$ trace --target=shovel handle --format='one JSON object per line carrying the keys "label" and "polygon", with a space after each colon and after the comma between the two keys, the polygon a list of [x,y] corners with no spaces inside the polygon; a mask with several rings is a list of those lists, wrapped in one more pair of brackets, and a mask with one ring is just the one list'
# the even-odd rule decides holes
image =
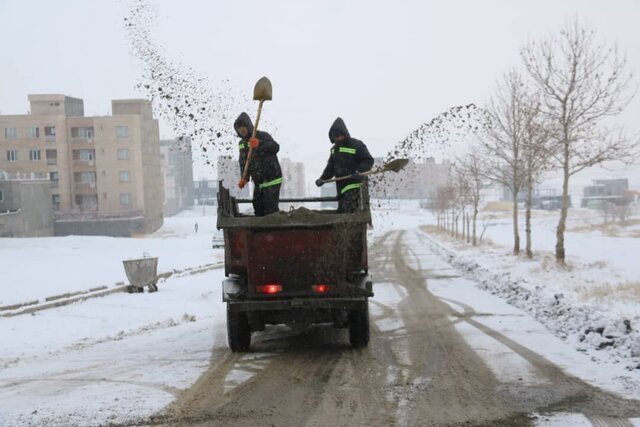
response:
{"label": "shovel handle", "polygon": [[[325,180],[323,180],[323,183],[327,183],[349,179],[350,179],[352,175],[347,175],[345,176],[337,177]],[[366,176],[385,171],[383,170],[372,170],[365,172],[359,173],[359,175],[364,176]]]}
{"label": "shovel handle", "polygon": [[[253,151],[253,147],[250,147],[247,156],[243,170],[242,177],[243,180],[247,181],[248,177],[249,167]],[[254,127],[252,132],[251,139],[255,138],[256,136],[259,123],[263,104],[264,100],[260,100],[259,103],[257,115]]]}

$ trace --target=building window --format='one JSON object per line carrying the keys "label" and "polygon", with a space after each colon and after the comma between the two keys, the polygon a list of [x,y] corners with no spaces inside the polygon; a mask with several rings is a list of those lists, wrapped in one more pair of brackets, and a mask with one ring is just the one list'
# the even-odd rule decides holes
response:
{"label": "building window", "polygon": [[120,195],[120,203],[121,205],[126,206],[130,205],[131,201],[131,194],[129,193],[123,193],[121,194]]}
{"label": "building window", "polygon": [[86,162],[92,164],[94,160],[95,156],[95,150],[89,149],[85,149],[81,150],[73,150],[73,160],[76,161]]}
{"label": "building window", "polygon": [[128,126],[117,126],[116,129],[116,134],[118,138],[126,138],[128,135]]}
{"label": "building window", "polygon": [[75,200],[76,206],[82,211],[96,211],[98,207],[98,201],[97,194],[87,194],[85,195],[76,195]]}
{"label": "building window", "polygon": [[46,154],[47,164],[50,165],[56,165],[57,163],[57,150],[53,149],[48,149],[46,150]]}
{"label": "building window", "polygon": [[93,138],[94,134],[94,128],[92,127],[72,127],[71,130],[71,134],[72,138],[82,138],[89,139]]}
{"label": "building window", "polygon": [[47,126],[49,127],[44,127],[44,129],[45,141],[50,142],[55,142],[56,140],[56,128],[53,126]]}
{"label": "building window", "polygon": [[59,179],[59,172],[49,172],[49,179],[52,183],[54,186],[54,187],[58,185]]}
{"label": "building window", "polygon": [[45,179],[44,174],[45,173],[39,172],[33,172],[32,175],[33,179]]}
{"label": "building window", "polygon": [[125,148],[123,149],[118,149],[117,154],[118,161],[119,160],[128,160],[129,158],[129,150]]}
{"label": "building window", "polygon": [[32,161],[37,161],[41,160],[41,155],[40,150],[29,150],[29,159]]}
{"label": "building window", "polygon": [[19,161],[18,160],[18,151],[16,150],[9,150],[5,153],[7,153],[7,160],[11,162]]}
{"label": "building window", "polygon": [[58,194],[53,194],[52,197],[53,209],[55,210],[59,210],[60,208],[60,195]]}
{"label": "building window", "polygon": [[27,128],[27,137],[30,138],[39,138],[39,127],[31,127]]}
{"label": "building window", "polygon": [[130,182],[130,172],[128,171],[120,171],[119,174],[119,181],[122,182]]}
{"label": "building window", "polygon": [[5,139],[8,140],[12,140],[17,138],[17,129],[15,128],[5,128]]}
{"label": "building window", "polygon": [[0,190],[0,202],[4,202],[4,199],[3,190]]}
{"label": "building window", "polygon": [[74,182],[78,184],[94,184],[96,181],[96,173],[94,172],[74,172]]}

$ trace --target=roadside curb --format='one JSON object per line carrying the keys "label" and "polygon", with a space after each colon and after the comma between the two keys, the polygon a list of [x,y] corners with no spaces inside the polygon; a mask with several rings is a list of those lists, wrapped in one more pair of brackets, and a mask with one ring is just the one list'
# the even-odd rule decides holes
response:
{"label": "roadside curb", "polygon": [[[117,293],[123,292],[127,292],[129,286],[122,282],[117,282],[113,287],[101,286],[88,289],[90,290],[71,292],[50,296],[43,299],[14,304],[2,307],[0,307],[0,317],[13,317],[21,315],[30,314],[40,311],[64,306],[89,299],[106,296]],[[158,274],[158,280],[165,280],[172,276],[181,277],[197,274],[220,268],[224,266],[223,262],[209,264],[192,267],[181,270],[174,270]]]}

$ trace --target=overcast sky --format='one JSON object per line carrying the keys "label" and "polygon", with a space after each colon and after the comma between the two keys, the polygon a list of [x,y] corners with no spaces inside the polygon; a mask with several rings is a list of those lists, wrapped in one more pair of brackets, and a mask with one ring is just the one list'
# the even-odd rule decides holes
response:
{"label": "overcast sky", "polygon": [[[325,163],[330,146],[327,135],[329,126],[338,115],[344,119],[352,135],[366,142],[374,156],[383,156],[390,147],[424,122],[454,105],[486,102],[501,74],[520,63],[518,50],[526,41],[557,32],[563,22],[576,15],[586,18],[605,40],[618,43],[627,52],[631,69],[640,72],[640,0],[557,0],[359,1],[182,1],[152,0],[159,15],[151,34],[167,58],[193,68],[212,79],[227,78],[250,96],[255,81],[265,74],[273,82],[274,100],[266,104],[262,114],[278,126],[273,136],[281,145],[281,156],[305,162],[309,178],[318,176]],[[110,99],[143,96],[134,88],[142,69],[138,60],[131,55],[123,24],[130,3],[125,0],[108,1],[56,0],[0,0],[0,109],[2,114],[21,114],[28,110],[27,93],[59,93],[84,98],[86,115],[104,115],[110,111]],[[640,131],[640,95],[620,119],[633,132]],[[172,138],[171,132],[161,117],[161,137]],[[195,177],[208,173],[204,166],[196,163]]]}

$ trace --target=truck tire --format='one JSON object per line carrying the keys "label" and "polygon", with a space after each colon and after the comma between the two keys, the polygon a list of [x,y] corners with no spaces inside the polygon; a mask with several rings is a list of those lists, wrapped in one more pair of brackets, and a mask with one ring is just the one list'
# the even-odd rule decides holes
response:
{"label": "truck tire", "polygon": [[227,305],[227,333],[228,345],[232,352],[245,352],[249,350],[251,338],[251,333],[248,319],[246,313],[232,310]]}
{"label": "truck tire", "polygon": [[366,300],[363,305],[360,307],[351,311],[349,315],[349,337],[352,347],[357,348],[366,347],[368,344],[370,335],[369,326],[368,302]]}

